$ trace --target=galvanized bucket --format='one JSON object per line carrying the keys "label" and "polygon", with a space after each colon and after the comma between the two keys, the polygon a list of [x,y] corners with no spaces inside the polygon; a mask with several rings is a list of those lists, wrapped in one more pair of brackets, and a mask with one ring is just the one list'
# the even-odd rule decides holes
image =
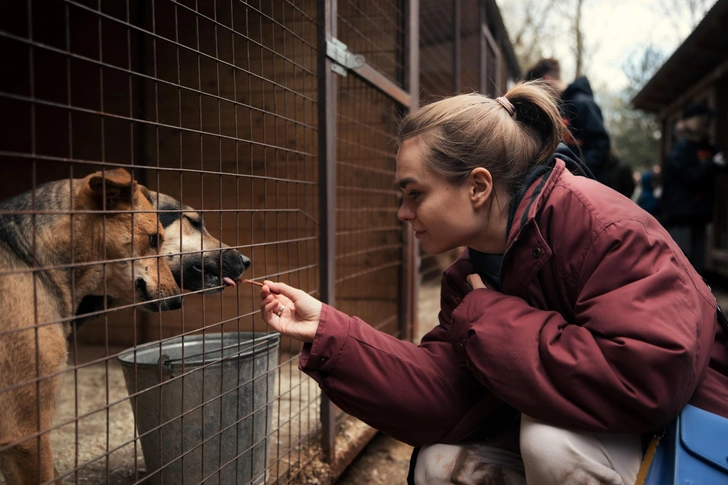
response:
{"label": "galvanized bucket", "polygon": [[215,334],[209,333],[150,343],[128,350],[119,356],[132,406],[150,483],[173,485],[196,484],[215,485],[252,483],[256,485],[265,483],[268,452],[267,438],[271,431],[276,369],[280,334],[233,333]]}

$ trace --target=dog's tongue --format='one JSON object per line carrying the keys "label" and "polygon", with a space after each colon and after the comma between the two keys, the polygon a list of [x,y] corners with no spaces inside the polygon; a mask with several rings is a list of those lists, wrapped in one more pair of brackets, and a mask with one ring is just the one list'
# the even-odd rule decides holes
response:
{"label": "dog's tongue", "polygon": [[236,284],[232,279],[228,277],[224,277],[223,280],[227,285],[234,287],[236,286]]}

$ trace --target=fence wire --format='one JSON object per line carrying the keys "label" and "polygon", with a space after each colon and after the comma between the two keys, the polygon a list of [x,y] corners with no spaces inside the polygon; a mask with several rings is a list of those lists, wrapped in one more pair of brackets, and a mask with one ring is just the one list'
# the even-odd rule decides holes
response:
{"label": "fence wire", "polygon": [[[477,69],[479,37],[478,1],[462,2],[462,29],[457,28],[454,3],[395,0],[360,1],[348,0],[20,0],[5,3],[0,20],[0,43],[8,75],[0,76],[0,107],[6,120],[0,133],[0,367],[0,484],[100,483],[115,484],[305,483],[322,477],[335,478],[372,435],[325,403],[319,389],[297,369],[300,343],[271,332],[258,316],[259,289],[240,280],[281,280],[321,298],[322,279],[332,263],[335,306],[400,339],[414,333],[407,316],[415,279],[408,259],[413,250],[397,217],[400,193],[394,186],[396,123],[408,107],[401,105],[410,74],[405,44],[421,50],[419,75],[423,96],[448,94],[481,82]],[[337,77],[335,96],[321,100],[321,7],[332,9],[338,38],[367,61],[367,74]],[[322,224],[320,157],[330,147],[335,156],[335,220]],[[322,106],[335,103],[333,146],[319,147]],[[408,12],[419,11],[420,36],[410,45]],[[334,254],[321,258],[322,240],[334,239]],[[422,260],[424,278],[438,264]],[[333,447],[326,439],[330,421],[335,424]],[[461,55],[460,71],[449,60]]]}

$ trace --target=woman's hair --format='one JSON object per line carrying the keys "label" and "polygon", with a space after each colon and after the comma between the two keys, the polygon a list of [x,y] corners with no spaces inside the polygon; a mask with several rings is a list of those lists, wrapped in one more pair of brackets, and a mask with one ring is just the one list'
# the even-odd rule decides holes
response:
{"label": "woman's hair", "polygon": [[516,194],[532,167],[548,160],[557,148],[565,129],[556,104],[554,91],[541,81],[534,81],[518,84],[497,100],[475,93],[449,97],[425,106],[403,118],[398,131],[397,142],[398,148],[406,140],[418,137],[422,148],[425,164],[433,171],[442,175],[451,183],[459,184],[465,181],[473,169],[480,167],[489,170],[496,186],[504,190],[511,199]]}

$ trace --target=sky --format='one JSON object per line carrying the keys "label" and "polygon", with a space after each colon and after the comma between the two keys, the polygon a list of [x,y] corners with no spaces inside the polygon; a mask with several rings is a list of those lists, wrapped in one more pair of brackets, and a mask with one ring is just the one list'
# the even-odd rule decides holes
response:
{"label": "sky", "polygon": [[[665,0],[585,0],[583,12],[583,21],[587,51],[586,73],[596,90],[619,91],[627,85],[627,79],[621,69],[625,61],[638,50],[651,43],[665,54],[665,60],[669,57],[692,30],[690,15],[668,15],[664,9]],[[567,81],[573,79],[574,69],[573,55],[566,40],[554,46],[553,56],[561,60],[562,66],[562,77]],[[512,4],[517,5],[520,0],[497,0],[498,5]],[[707,10],[714,4],[714,0],[705,0]]]}

